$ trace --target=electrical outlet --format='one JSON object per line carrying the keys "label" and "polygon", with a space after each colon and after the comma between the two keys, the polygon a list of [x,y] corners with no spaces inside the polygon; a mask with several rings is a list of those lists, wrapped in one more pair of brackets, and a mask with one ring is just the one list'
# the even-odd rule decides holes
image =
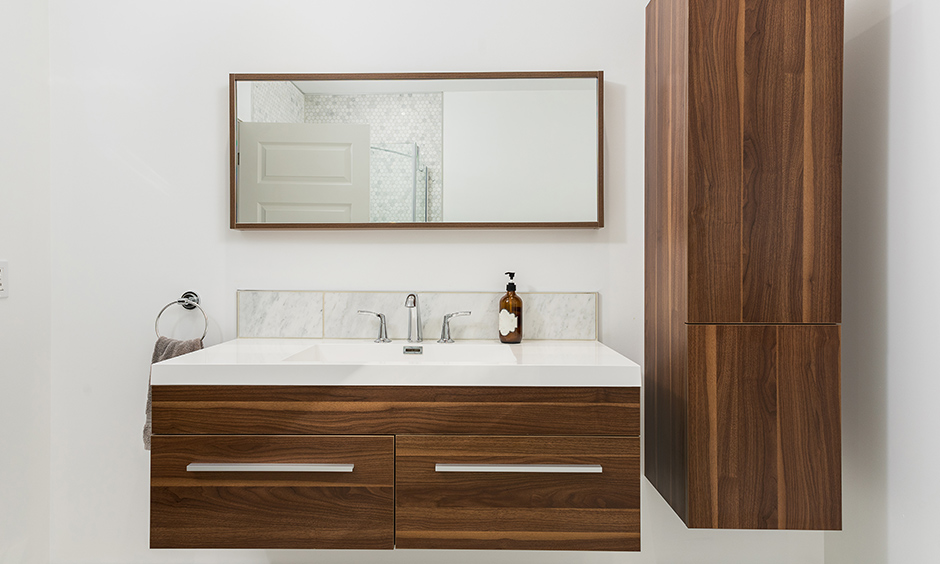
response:
{"label": "electrical outlet", "polygon": [[0,298],[7,298],[9,290],[8,287],[8,262],[4,260],[0,260]]}

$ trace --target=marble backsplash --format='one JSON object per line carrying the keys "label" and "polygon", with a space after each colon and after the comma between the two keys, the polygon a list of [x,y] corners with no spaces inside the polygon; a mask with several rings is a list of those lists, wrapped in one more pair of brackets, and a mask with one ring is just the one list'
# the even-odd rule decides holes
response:
{"label": "marble backsplash", "polygon": [[[357,310],[370,310],[386,315],[388,336],[394,340],[406,340],[409,314],[404,304],[408,292],[347,292],[239,290],[237,294],[237,335],[241,338],[322,338],[375,339],[380,321],[374,316],[357,314]],[[526,340],[595,340],[597,336],[597,293],[518,293],[523,300],[523,335]],[[418,297],[424,340],[437,340],[440,336],[443,315],[458,311],[472,311],[470,316],[453,318],[450,323],[452,337],[456,340],[486,340],[498,338],[497,327],[498,300],[504,292],[418,292]]]}

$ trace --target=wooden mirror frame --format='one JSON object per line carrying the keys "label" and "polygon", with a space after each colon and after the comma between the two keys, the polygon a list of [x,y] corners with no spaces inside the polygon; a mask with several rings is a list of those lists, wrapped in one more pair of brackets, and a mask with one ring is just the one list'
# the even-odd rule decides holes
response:
{"label": "wooden mirror frame", "polygon": [[[239,230],[250,229],[469,229],[547,229],[570,228],[597,229],[604,226],[604,162],[603,139],[603,96],[604,90],[603,71],[558,71],[554,72],[480,72],[458,73],[367,73],[345,74],[340,73],[312,74],[229,74],[230,208],[230,228]],[[236,135],[237,123],[236,100],[236,81],[302,81],[325,80],[429,80],[452,79],[537,79],[542,78],[597,78],[597,221],[589,222],[432,222],[372,223],[238,223],[236,217]]]}

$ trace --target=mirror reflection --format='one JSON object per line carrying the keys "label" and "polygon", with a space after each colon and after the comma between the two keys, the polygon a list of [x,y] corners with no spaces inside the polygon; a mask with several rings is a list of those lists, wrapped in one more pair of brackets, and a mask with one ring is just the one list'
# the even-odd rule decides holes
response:
{"label": "mirror reflection", "polygon": [[233,221],[233,227],[406,227],[501,226],[551,224],[563,227],[598,227],[602,226],[600,155],[602,73],[554,73],[550,76],[516,73],[511,76],[480,73],[458,77],[396,79],[395,75],[368,75],[364,80],[345,75],[274,76],[233,74]]}

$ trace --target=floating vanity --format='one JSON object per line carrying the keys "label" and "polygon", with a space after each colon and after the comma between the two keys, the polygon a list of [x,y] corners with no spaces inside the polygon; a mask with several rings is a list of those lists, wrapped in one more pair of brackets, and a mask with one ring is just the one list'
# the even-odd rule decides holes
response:
{"label": "floating vanity", "polygon": [[152,366],[153,426],[151,469],[151,548],[487,549],[636,551],[640,549],[639,366],[596,341],[529,341],[514,346],[473,340],[453,344],[421,343],[421,354],[404,354],[405,342],[379,343],[350,340],[238,339]]}

